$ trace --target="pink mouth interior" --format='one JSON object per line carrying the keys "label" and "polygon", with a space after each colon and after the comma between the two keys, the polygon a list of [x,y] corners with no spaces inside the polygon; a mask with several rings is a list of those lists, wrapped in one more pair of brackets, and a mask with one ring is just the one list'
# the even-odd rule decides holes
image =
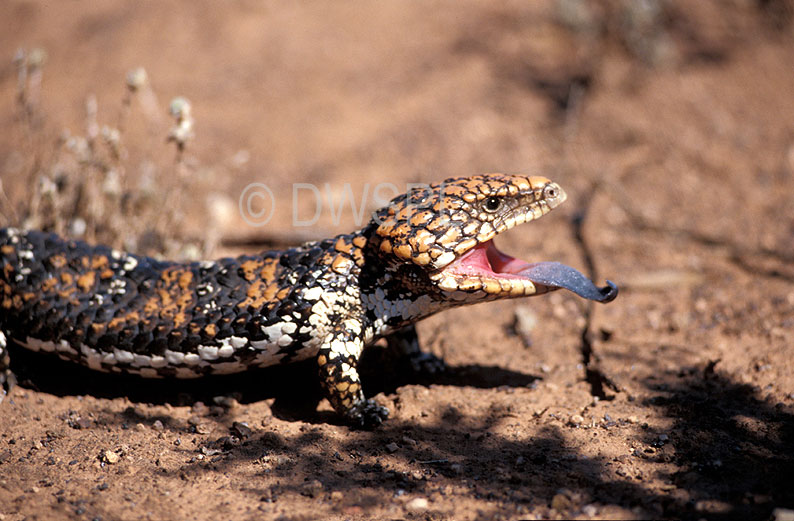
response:
{"label": "pink mouth interior", "polygon": [[497,249],[491,240],[476,246],[445,268],[444,272],[455,275],[468,276],[476,276],[494,279],[519,279],[528,280],[537,286],[544,287],[548,290],[564,288],[584,298],[600,302],[609,302],[617,296],[619,288],[613,283],[607,280],[607,286],[599,288],[587,277],[570,266],[555,262],[528,263],[503,253]]}
{"label": "pink mouth interior", "polygon": [[474,276],[486,276],[492,278],[523,278],[520,272],[531,265],[527,262],[513,257],[498,250],[491,240],[478,245],[448,266],[445,271],[461,275]]}

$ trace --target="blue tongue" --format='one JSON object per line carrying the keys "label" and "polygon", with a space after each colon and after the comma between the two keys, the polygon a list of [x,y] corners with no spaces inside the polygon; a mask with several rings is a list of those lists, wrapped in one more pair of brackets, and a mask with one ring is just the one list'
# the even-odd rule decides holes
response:
{"label": "blue tongue", "polygon": [[520,275],[524,276],[536,283],[547,286],[567,289],[584,298],[604,303],[614,300],[618,293],[618,287],[612,282],[607,280],[607,286],[599,289],[590,279],[572,267],[556,262],[541,262],[529,265],[520,271]]}

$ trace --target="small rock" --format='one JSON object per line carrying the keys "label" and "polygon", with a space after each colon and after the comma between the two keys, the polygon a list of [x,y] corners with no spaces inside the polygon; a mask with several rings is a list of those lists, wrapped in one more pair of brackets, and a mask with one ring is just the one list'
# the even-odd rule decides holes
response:
{"label": "small rock", "polygon": [[92,427],[93,425],[93,421],[87,418],[79,417],[75,422],[77,428],[82,429],[88,429]]}
{"label": "small rock", "polygon": [[391,443],[390,443],[385,446],[386,450],[390,453],[393,453],[399,450],[399,446],[395,443],[393,442]]}
{"label": "small rock", "polygon": [[450,471],[457,475],[462,475],[464,471],[463,465],[462,465],[458,463],[454,463],[449,466]]}
{"label": "small rock", "polygon": [[210,456],[210,457],[221,454],[222,452],[221,450],[212,448],[206,446],[202,446],[199,450],[201,454],[199,455],[199,459],[203,459],[202,456]]}
{"label": "small rock", "polygon": [[40,488],[36,486],[32,486],[30,490],[31,493],[38,493],[40,490]]}
{"label": "small rock", "polygon": [[196,402],[195,402],[191,408],[191,412],[195,415],[206,415],[209,411],[208,407],[202,402],[198,401]]}
{"label": "small rock", "polygon": [[114,452],[110,450],[106,450],[101,454],[100,459],[104,462],[108,464],[114,464],[118,462],[120,458],[120,456]]}
{"label": "small rock", "polygon": [[627,417],[626,421],[631,424],[635,424],[639,423],[639,420],[637,416],[634,415]]}
{"label": "small rock", "polygon": [[405,506],[406,510],[413,512],[422,512],[426,511],[429,507],[429,503],[427,499],[423,498],[415,498],[407,502]]}
{"label": "small rock", "polygon": [[344,494],[342,492],[338,491],[332,491],[330,495],[331,500],[336,501],[340,501],[344,498]]}
{"label": "small rock", "polygon": [[239,422],[235,421],[232,425],[232,432],[237,435],[241,439],[247,439],[253,434],[252,430],[246,422]]}
{"label": "small rock", "polygon": [[658,436],[658,440],[661,442],[665,442],[669,440],[669,436],[665,434],[661,434]]}
{"label": "small rock", "polygon": [[582,514],[583,514],[589,517],[593,517],[597,515],[598,514],[598,510],[596,506],[592,504],[587,504],[589,505],[585,505],[582,509]]}
{"label": "small rock", "polygon": [[164,430],[164,426],[161,420],[155,420],[153,423],[152,428],[156,431],[160,432]]}
{"label": "small rock", "polygon": [[323,487],[322,483],[318,480],[313,480],[303,485],[302,489],[301,494],[310,497],[314,498],[315,497],[323,492]]}
{"label": "small rock", "polygon": [[213,398],[213,402],[217,405],[222,407],[226,409],[235,409],[240,405],[238,401],[235,397],[231,396],[217,396]]}
{"label": "small rock", "polygon": [[135,426],[135,430],[139,432],[142,432],[146,430],[146,426],[142,423],[137,423]]}
{"label": "small rock", "polygon": [[411,438],[406,436],[401,437],[401,441],[414,448],[417,446],[417,442]]}
{"label": "small rock", "polygon": [[567,512],[565,511],[569,510],[572,504],[570,498],[568,498],[566,494],[558,493],[553,496],[550,507],[560,513]]}
{"label": "small rock", "polygon": [[238,446],[241,442],[240,438],[236,436],[224,436],[216,440],[215,444],[223,447],[223,450],[229,451]]}
{"label": "small rock", "polygon": [[577,426],[583,423],[584,422],[584,418],[580,415],[579,414],[575,414],[570,417],[569,422],[572,425]]}

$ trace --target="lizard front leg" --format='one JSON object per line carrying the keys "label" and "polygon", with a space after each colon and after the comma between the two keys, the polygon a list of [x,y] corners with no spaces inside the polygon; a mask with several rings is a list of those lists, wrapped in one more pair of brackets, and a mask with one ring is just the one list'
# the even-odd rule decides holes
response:
{"label": "lizard front leg", "polygon": [[317,356],[321,381],[327,397],[335,410],[344,415],[356,426],[364,428],[372,428],[381,424],[388,416],[389,412],[387,408],[377,404],[374,400],[365,398],[363,392],[357,367],[359,359],[364,346],[359,321],[348,320],[334,328],[331,336],[321,347]]}
{"label": "lizard front leg", "polygon": [[4,332],[0,331],[0,404],[16,383],[16,378],[10,369],[10,358],[7,347],[7,338]]}

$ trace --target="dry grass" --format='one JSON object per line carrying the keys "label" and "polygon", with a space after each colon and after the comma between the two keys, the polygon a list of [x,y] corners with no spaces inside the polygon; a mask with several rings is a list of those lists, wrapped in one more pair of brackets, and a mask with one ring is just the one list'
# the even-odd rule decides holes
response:
{"label": "dry grass", "polygon": [[[189,154],[194,122],[189,101],[182,97],[174,98],[169,108],[173,126],[166,131],[165,118],[144,69],[138,68],[128,73],[123,97],[116,108],[118,116],[115,124],[100,120],[98,102],[93,93],[86,96],[84,126],[77,133],[69,130],[53,131],[41,109],[41,89],[47,58],[44,49],[18,50],[14,59],[17,74],[16,115],[13,134],[22,164],[15,170],[21,174],[15,181],[25,187],[25,197],[15,203],[7,196],[0,179],[0,216],[4,224],[53,232],[63,236],[109,245],[138,253],[194,259],[211,254],[218,235],[211,219],[203,234],[194,237],[184,236],[186,213],[207,211],[202,198],[189,196],[207,190],[207,178],[218,173],[208,172]],[[136,118],[142,119],[147,130],[156,141],[174,143],[174,155],[170,158],[154,157],[151,150],[144,152],[144,157],[132,160],[125,144],[129,137],[128,123]]]}

